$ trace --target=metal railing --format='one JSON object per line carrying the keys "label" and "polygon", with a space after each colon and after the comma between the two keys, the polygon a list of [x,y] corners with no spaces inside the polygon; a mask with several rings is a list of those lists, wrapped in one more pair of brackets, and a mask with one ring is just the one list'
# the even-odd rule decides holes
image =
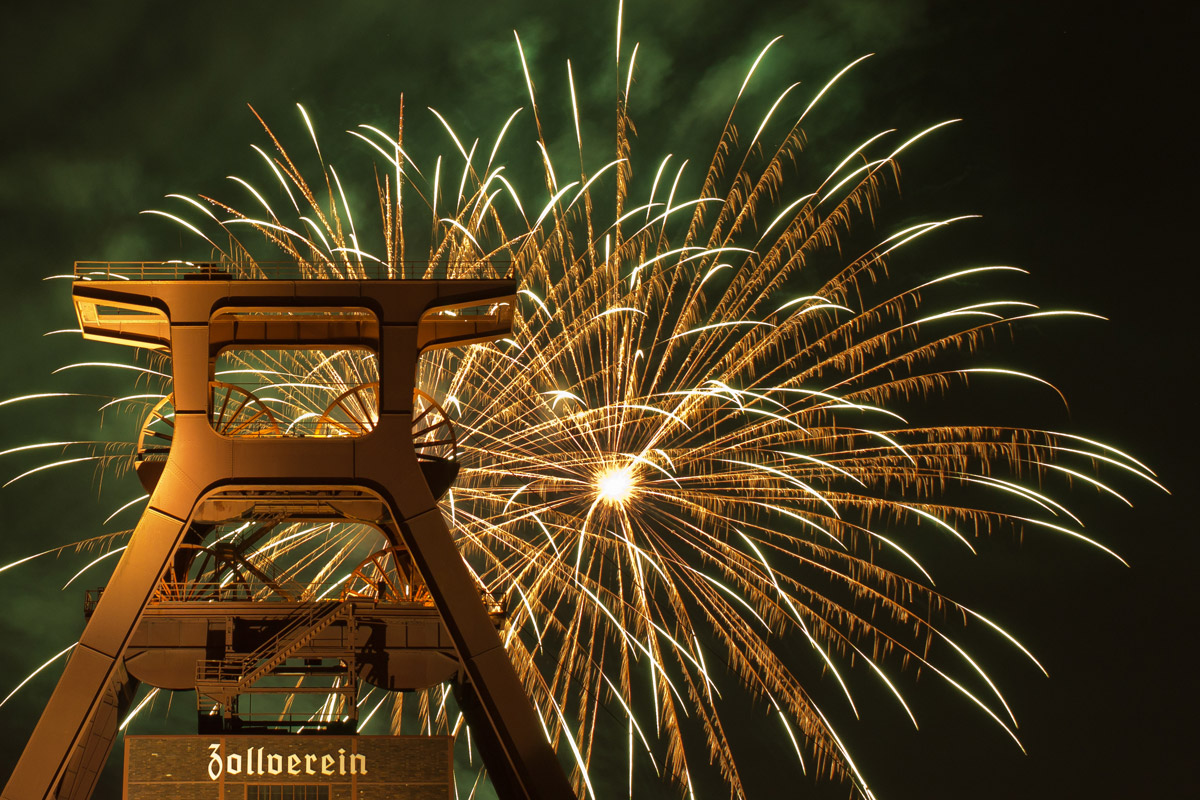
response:
{"label": "metal railing", "polygon": [[314,600],[309,607],[301,610],[273,637],[261,645],[245,659],[245,666],[251,669],[242,677],[242,682],[250,682],[270,671],[274,666],[283,661],[327,627],[353,610],[353,606],[342,603],[327,603]]}
{"label": "metal railing", "polygon": [[85,619],[90,617],[94,611],[104,591],[104,587],[85,590],[84,609],[84,613]]}
{"label": "metal railing", "polygon": [[[341,604],[348,600],[359,600],[389,608],[421,610],[433,608],[432,600],[414,599],[379,599],[345,594],[350,582],[307,583],[300,581],[279,581],[275,587],[259,583],[248,584],[232,581],[224,582],[198,581],[176,582],[164,580],[156,588],[149,601],[154,604],[188,602],[221,602],[302,603]],[[504,618],[507,614],[506,607],[482,587],[478,587],[480,598],[489,616]],[[104,589],[85,591],[85,614],[90,615]]]}
{"label": "metal railing", "polygon": [[217,262],[183,261],[76,261],[73,274],[76,280],[89,281],[124,280],[151,281],[174,280],[361,280],[488,279],[512,277],[512,262],[480,259],[473,261],[436,262],[407,260],[392,263],[367,260],[342,262],[280,261],[221,261]]}
{"label": "metal railing", "polygon": [[201,660],[197,662],[196,680],[198,691],[218,700],[242,692],[297,652],[322,631],[351,612],[354,606],[343,603],[322,603],[318,601],[296,612],[281,630],[248,655],[227,657],[219,660]]}
{"label": "metal railing", "polygon": [[[315,732],[334,726],[350,726],[352,733],[357,724],[357,710],[354,703],[357,687],[354,683],[343,686],[313,687],[313,691],[293,692],[294,697],[303,694],[340,697],[342,709],[331,713],[325,709],[309,710],[287,710],[277,695],[249,693],[238,696],[237,709],[230,716],[236,718],[239,728],[264,730],[281,729],[308,729]],[[221,718],[224,710],[223,704],[199,695],[197,707],[200,717]],[[255,705],[266,710],[255,710]]]}
{"label": "metal railing", "polygon": [[[304,581],[288,580],[278,581],[274,587],[256,581],[250,584],[232,580],[218,582],[212,581],[173,581],[165,580],[159,584],[151,598],[152,603],[175,602],[237,602],[241,601],[303,603],[313,602],[336,603],[341,601],[345,582],[308,583]],[[93,591],[89,590],[85,610],[90,602],[94,608]]]}

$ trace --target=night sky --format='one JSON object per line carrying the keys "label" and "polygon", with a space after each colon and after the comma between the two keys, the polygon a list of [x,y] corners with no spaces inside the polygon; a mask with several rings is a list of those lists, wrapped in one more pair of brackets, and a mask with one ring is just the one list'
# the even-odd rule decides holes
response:
{"label": "night sky", "polygon": [[[643,149],[707,160],[744,70],[767,40],[784,34],[761,73],[762,98],[799,79],[810,93],[857,55],[874,52],[830,97],[809,132],[835,151],[889,126],[912,131],[947,118],[963,118],[902,160],[901,196],[888,198],[899,219],[926,220],[969,212],[983,215],[921,252],[933,270],[1000,262],[1031,270],[1019,294],[1047,306],[1083,309],[1111,318],[1024,328],[1002,358],[1057,383],[1070,400],[1070,412],[1049,404],[1036,407],[1040,426],[1101,438],[1148,463],[1174,495],[1117,479],[1135,509],[1081,488],[1067,501],[1097,537],[1131,562],[1128,569],[1090,548],[1037,533],[986,541],[977,559],[937,562],[939,589],[986,612],[1017,635],[1049,669],[1049,680],[998,645],[981,653],[1013,707],[1028,756],[975,709],[925,680],[914,693],[920,733],[887,701],[865,707],[861,723],[839,723],[857,761],[879,798],[1158,797],[1190,785],[1196,744],[1193,666],[1189,665],[1196,544],[1194,515],[1184,516],[1197,477],[1189,384],[1195,364],[1193,211],[1196,172],[1181,110],[1192,103],[1193,70],[1181,41],[1197,20],[1144,2],[1119,15],[1072,3],[848,1],[727,3],[630,1],[625,13],[624,47],[641,42],[631,108]],[[79,260],[158,260],[180,256],[182,236],[164,220],[138,214],[173,192],[243,198],[226,174],[268,182],[251,142],[270,149],[248,102],[298,151],[307,143],[294,103],[303,102],[343,179],[370,192],[373,179],[354,145],[342,131],[364,121],[392,131],[403,91],[407,142],[450,155],[453,146],[426,107],[435,106],[463,135],[491,140],[510,111],[528,103],[511,30],[523,37],[551,141],[573,139],[563,61],[570,56],[579,83],[585,132],[598,165],[611,157],[615,4],[441,0],[436,3],[171,4],[131,0],[71,12],[28,3],[7,12],[1,36],[4,120],[0,150],[1,396],[58,391],[121,392],[128,380],[86,368],[52,376],[58,366],[83,360],[130,360],[127,351],[42,332],[74,326],[67,281],[42,281]],[[141,491],[133,477],[95,479],[85,465],[30,477],[0,492],[0,564],[101,532],[104,517]],[[0,574],[0,697],[82,629],[82,586],[58,590],[92,555],[36,560]],[[45,440],[121,438],[130,423],[110,416],[97,431],[96,401],[55,399],[0,408],[0,449]],[[0,710],[0,773],[7,776],[57,676],[48,670]],[[843,796],[845,791],[792,776],[793,763],[764,756],[760,784],[788,786],[760,796]],[[36,457],[0,457],[0,482],[39,463]],[[776,738],[748,719],[737,736]],[[510,141],[506,151],[524,159],[532,141]],[[648,785],[637,797],[674,797]],[[103,787],[97,796],[118,797],[120,784]],[[102,585],[98,570],[83,585]]]}

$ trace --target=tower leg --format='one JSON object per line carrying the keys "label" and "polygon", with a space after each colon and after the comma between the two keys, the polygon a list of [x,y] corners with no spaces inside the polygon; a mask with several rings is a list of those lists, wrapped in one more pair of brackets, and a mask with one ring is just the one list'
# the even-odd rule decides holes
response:
{"label": "tower leg", "polygon": [[400,534],[412,555],[455,646],[469,683],[468,695],[478,702],[466,702],[465,711],[478,710],[471,722],[477,730],[482,726],[483,739],[493,743],[503,769],[495,769],[496,759],[486,763],[498,779],[495,787],[502,800],[574,800],[574,795],[540,721],[503,646],[496,628],[479,598],[478,588],[452,539],[439,510],[435,508],[401,523]]}
{"label": "tower leg", "polygon": [[1,800],[52,800],[55,788],[66,772],[71,759],[91,731],[90,725],[123,669],[122,659],[127,645],[141,618],[144,608],[171,560],[186,528],[186,522],[150,507],[142,517],[110,580],[113,590],[102,595],[3,792]]}
{"label": "tower leg", "polygon": [[87,800],[91,797],[112,749],[121,719],[129,709],[140,685],[139,681],[131,677],[122,664],[117,673],[80,744],[76,749],[55,794],[56,800]]}

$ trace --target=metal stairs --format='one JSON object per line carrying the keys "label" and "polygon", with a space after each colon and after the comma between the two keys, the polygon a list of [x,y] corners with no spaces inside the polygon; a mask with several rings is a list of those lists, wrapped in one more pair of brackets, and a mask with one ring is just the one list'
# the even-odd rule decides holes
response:
{"label": "metal stairs", "polygon": [[284,628],[248,655],[231,655],[219,660],[202,660],[197,662],[196,686],[199,697],[206,697],[226,707],[240,694],[250,690],[257,681],[270,674],[309,643],[320,633],[335,622],[347,618],[353,609],[352,602],[316,601],[302,605],[289,619]]}

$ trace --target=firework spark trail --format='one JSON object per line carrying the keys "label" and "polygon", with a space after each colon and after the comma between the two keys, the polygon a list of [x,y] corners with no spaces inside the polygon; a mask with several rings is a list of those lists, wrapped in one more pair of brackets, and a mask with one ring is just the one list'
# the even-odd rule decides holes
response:
{"label": "firework spark trail", "polygon": [[[1042,485],[1077,481],[1125,500],[1095,475],[1103,466],[1155,483],[1149,468],[1118,450],[1076,435],[998,426],[909,424],[900,412],[985,374],[1051,385],[1022,371],[961,361],[1001,333],[1034,318],[1084,315],[1002,297],[929,308],[961,276],[1025,271],[1004,265],[961,269],[895,292],[886,268],[896,253],[964,217],[915,225],[862,244],[902,152],[947,123],[938,123],[889,147],[890,130],[857,144],[812,190],[792,195],[793,164],[804,157],[803,121],[862,58],[838,72],[791,122],[779,123],[795,84],[779,94],[741,147],[739,103],[776,38],[759,53],[739,91],[695,196],[683,198],[687,161],[659,160],[649,187],[636,183],[629,108],[635,46],[618,106],[616,154],[589,174],[572,67],[566,66],[580,178],[563,182],[518,37],[530,108],[512,112],[491,144],[459,136],[435,110],[457,153],[422,171],[405,148],[403,110],[395,139],[372,125],[349,132],[385,161],[379,192],[382,249],[373,255],[306,110],[300,109],[322,171],[313,185],[265,124],[275,155],[255,147],[283,194],[276,205],[247,181],[230,176],[268,216],[256,218],[221,200],[172,195],[220,229],[219,237],[161,210],[211,246],[223,268],[250,279],[268,274],[239,236],[249,229],[312,277],[364,277],[381,264],[388,276],[517,277],[520,295],[510,340],[426,354],[417,385],[442,402],[455,428],[461,472],[442,508],[469,563],[493,595],[510,601],[505,643],[560,753],[576,764],[576,787],[591,792],[588,764],[609,735],[597,721],[604,714],[627,718],[631,784],[635,759],[645,758],[683,788],[711,760],[734,796],[745,796],[737,738],[727,732],[722,711],[741,691],[779,719],[802,769],[848,779],[862,797],[873,795],[800,673],[809,670],[776,643],[801,640],[856,715],[851,666],[861,658],[916,725],[896,672],[908,663],[935,674],[1014,738],[1015,719],[995,682],[957,640],[950,612],[978,620],[1041,667],[1010,633],[939,593],[919,555],[1004,529],[1040,529],[1078,539],[1119,559]],[[250,392],[288,434],[344,435],[373,426],[376,365],[369,353],[298,351],[235,353],[219,376]],[[281,525],[250,557],[283,564],[286,579],[325,585],[378,535],[367,527]],[[531,203],[497,162],[501,141],[531,121],[547,199]],[[423,729],[454,731],[441,686],[421,698],[417,711]],[[422,231],[432,231],[424,268],[404,261]],[[154,379],[165,375],[161,359],[142,366],[107,364]],[[170,392],[116,398],[124,406],[147,408]],[[685,730],[696,730],[707,746],[698,754],[684,747]],[[11,480],[98,456],[42,464]],[[275,212],[289,205],[298,218],[291,224]],[[398,730],[404,706],[395,703],[391,722]]]}

